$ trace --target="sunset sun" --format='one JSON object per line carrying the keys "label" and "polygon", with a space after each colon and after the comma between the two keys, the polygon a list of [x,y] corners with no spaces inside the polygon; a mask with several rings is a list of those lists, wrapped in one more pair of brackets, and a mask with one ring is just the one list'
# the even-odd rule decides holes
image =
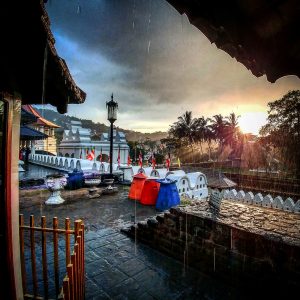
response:
{"label": "sunset sun", "polygon": [[245,133],[249,133],[258,134],[261,127],[266,124],[267,114],[268,113],[262,112],[244,112],[246,113],[242,113],[239,119],[239,126],[242,132]]}

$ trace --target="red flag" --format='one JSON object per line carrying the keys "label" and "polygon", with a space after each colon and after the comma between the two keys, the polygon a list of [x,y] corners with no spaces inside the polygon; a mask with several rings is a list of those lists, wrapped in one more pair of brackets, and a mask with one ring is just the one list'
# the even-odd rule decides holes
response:
{"label": "red flag", "polygon": [[156,163],[156,161],[154,153],[152,153],[152,158],[151,165],[152,163],[152,168],[155,169]]}
{"label": "red flag", "polygon": [[130,155],[128,152],[127,165],[130,166],[131,164],[131,160]]}
{"label": "red flag", "polygon": [[170,153],[168,153],[168,155],[166,159],[166,166],[167,170],[169,170],[171,161],[170,157]]}
{"label": "red flag", "polygon": [[93,146],[91,151],[89,160],[94,160],[95,158],[95,146],[94,148]]}
{"label": "red flag", "polygon": [[120,165],[120,146],[118,149],[118,156],[117,161],[119,167]]}
{"label": "red flag", "polygon": [[142,169],[143,163],[142,154],[140,150],[139,157],[139,164]]}
{"label": "red flag", "polygon": [[86,152],[86,159],[89,159],[89,149],[87,147]]}

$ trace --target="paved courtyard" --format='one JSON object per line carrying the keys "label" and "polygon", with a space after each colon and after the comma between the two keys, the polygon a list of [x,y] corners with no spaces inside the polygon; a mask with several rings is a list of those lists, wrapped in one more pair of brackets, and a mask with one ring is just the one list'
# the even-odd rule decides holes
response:
{"label": "paved courtyard", "polygon": [[[60,227],[63,227],[65,217],[69,217],[73,221],[80,218],[84,220],[86,230],[85,239],[86,299],[167,299],[247,299],[247,296],[237,289],[208,277],[193,269],[186,269],[183,263],[168,257],[141,243],[135,243],[135,241],[120,233],[120,229],[125,225],[132,224],[135,218],[139,221],[159,213],[152,207],[146,207],[127,199],[128,187],[119,185],[119,193],[113,196],[109,195],[94,199],[90,199],[86,197],[87,190],[69,191],[64,191],[65,203],[59,206],[47,206],[43,204],[49,195],[49,191],[34,191],[30,192],[20,191],[20,212],[24,214],[25,223],[29,224],[29,215],[34,214],[37,225],[41,216],[46,215],[48,226],[51,226],[51,219],[55,216],[59,218]],[[64,238],[59,241],[60,282],[63,278],[65,273]],[[41,249],[37,246],[37,267],[40,291],[43,292],[41,277]],[[51,260],[53,253],[52,245],[49,240],[49,246],[47,250],[50,263],[48,274],[53,277],[53,264]],[[27,268],[27,276],[31,276],[29,247],[27,247],[26,256]],[[54,283],[50,278],[49,285],[50,294],[54,294]]]}

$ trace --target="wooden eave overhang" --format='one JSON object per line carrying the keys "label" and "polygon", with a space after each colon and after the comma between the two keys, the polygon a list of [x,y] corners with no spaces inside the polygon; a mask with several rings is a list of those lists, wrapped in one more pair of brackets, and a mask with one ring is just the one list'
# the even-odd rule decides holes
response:
{"label": "wooden eave overhang", "polygon": [[279,78],[286,75],[295,75],[300,77],[300,37],[299,33],[300,23],[300,1],[294,0],[269,1],[267,0],[236,0],[220,1],[212,0],[208,1],[198,0],[166,0],[181,14],[186,14],[191,24],[198,28],[210,41],[241,63],[257,77],[265,75],[270,82],[274,82]]}
{"label": "wooden eave overhang", "polygon": [[57,53],[55,46],[55,40],[50,29],[50,23],[49,18],[44,6],[44,1],[35,0],[27,1],[17,0],[15,1],[3,1],[0,5],[0,26],[2,34],[2,45],[0,49],[0,91],[13,94],[17,93],[21,96],[23,104],[50,104],[56,107],[60,113],[66,113],[68,104],[79,104],[85,102],[86,94],[75,83],[65,62]]}

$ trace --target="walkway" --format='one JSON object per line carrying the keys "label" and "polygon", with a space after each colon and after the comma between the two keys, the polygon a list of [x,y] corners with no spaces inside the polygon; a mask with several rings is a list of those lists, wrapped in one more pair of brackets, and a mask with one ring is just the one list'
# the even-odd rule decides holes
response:
{"label": "walkway", "polygon": [[[153,207],[145,207],[127,199],[128,187],[119,186],[119,193],[114,196],[103,196],[97,199],[87,199],[85,195],[86,191],[81,191],[82,197],[78,199],[67,200],[63,205],[55,207],[45,206],[44,202],[49,195],[49,191],[36,191],[30,196],[26,196],[25,191],[21,191],[20,198],[20,212],[24,214],[25,223],[28,223],[30,214],[34,214],[37,225],[40,216],[45,215],[50,226],[52,217],[57,216],[62,227],[65,217],[69,217],[73,221],[78,218],[83,218],[87,231],[85,236],[86,292],[86,299],[144,299],[164,299],[246,299],[245,295],[241,296],[236,290],[212,279],[192,269],[184,270],[183,264],[160,253],[142,244],[137,244],[132,240],[120,233],[120,228],[126,224],[131,224],[136,214],[137,222],[158,213]],[[60,281],[65,273],[64,262],[64,240],[59,243],[61,257],[60,264],[61,266]],[[28,275],[32,274],[28,264]],[[53,273],[52,266],[49,270],[49,274]],[[51,255],[51,247],[49,247],[49,259]],[[38,285],[42,288],[41,281]],[[41,257],[37,257],[39,263]],[[42,266],[37,263],[38,268]]]}
{"label": "walkway", "polygon": [[135,244],[132,240],[115,230],[104,226],[102,230],[90,231],[86,234],[86,255],[85,259],[86,267],[86,299],[130,299],[137,300],[160,299],[165,300],[172,299],[246,299],[246,297],[241,297],[237,291],[200,273],[192,269],[185,269],[183,264],[156,251],[142,244]]}

